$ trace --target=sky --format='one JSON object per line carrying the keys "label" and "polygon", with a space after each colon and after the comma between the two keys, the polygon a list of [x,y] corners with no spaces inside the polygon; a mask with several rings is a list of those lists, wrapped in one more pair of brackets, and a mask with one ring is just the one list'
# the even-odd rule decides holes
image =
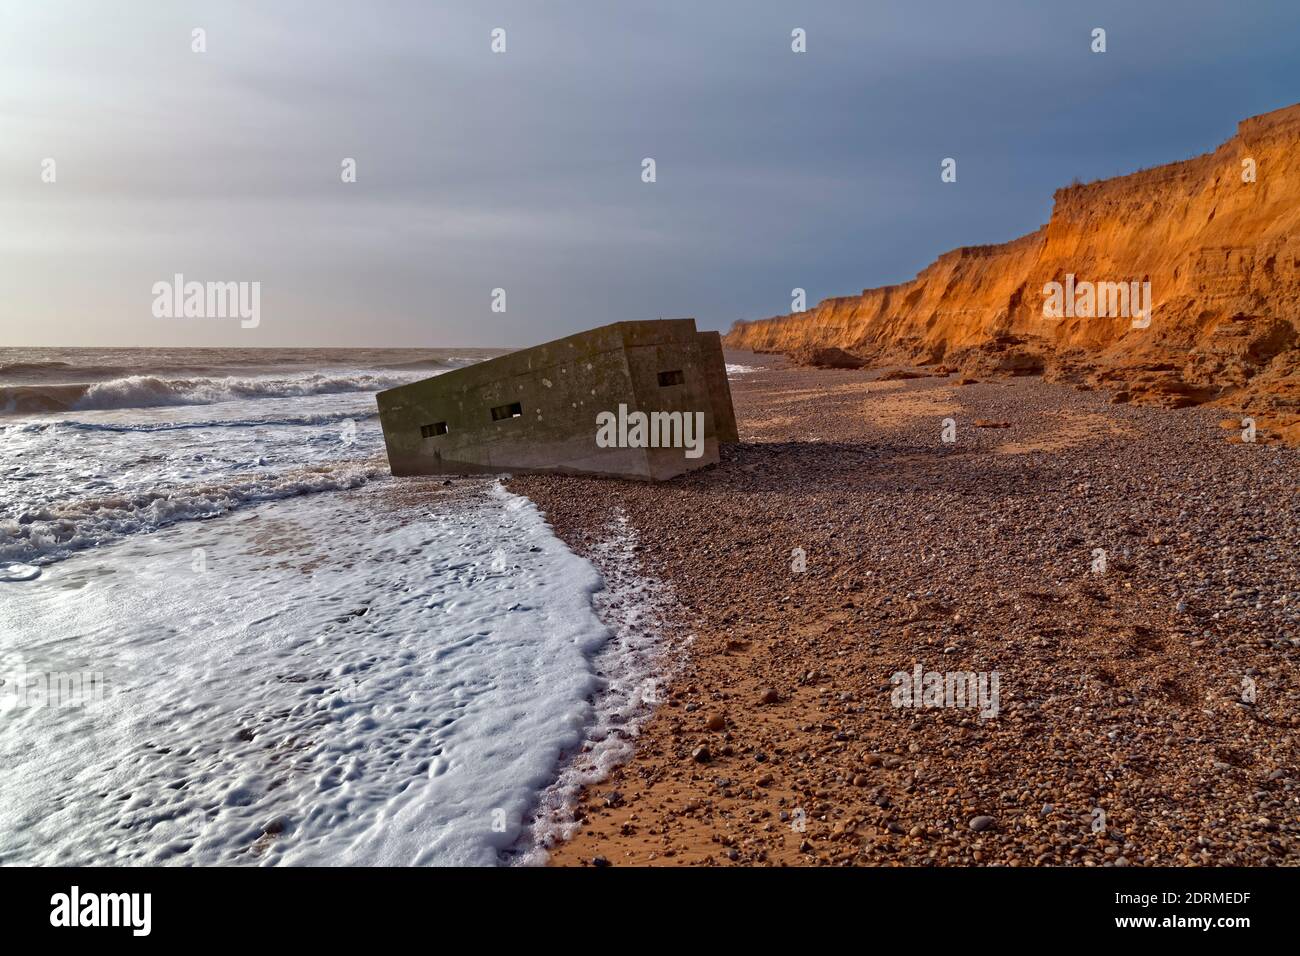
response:
{"label": "sky", "polygon": [[[946,249],[1014,239],[1047,221],[1055,188],[1202,154],[1232,135],[1239,120],[1300,101],[1300,4],[1292,0],[1090,0],[888,0],[602,0],[297,2],[270,0],[0,0],[0,346],[526,346],[616,320],[693,316],[704,329],[791,311],[792,289],[805,289],[808,303],[909,279]],[[257,324],[220,316],[156,316],[155,284],[183,281],[260,283]],[[941,181],[943,159],[956,159],[956,182]],[[1092,52],[1094,28],[1106,30],[1106,52]],[[806,53],[791,50],[793,30],[806,31]],[[505,52],[493,52],[493,30],[504,30]],[[355,160],[356,182],[343,182],[346,159]],[[644,182],[644,159],[654,159],[655,182]]]}

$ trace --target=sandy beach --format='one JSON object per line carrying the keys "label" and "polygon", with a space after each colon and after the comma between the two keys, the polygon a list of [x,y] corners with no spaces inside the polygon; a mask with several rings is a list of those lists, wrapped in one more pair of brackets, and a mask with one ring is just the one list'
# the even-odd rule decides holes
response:
{"label": "sandy beach", "polygon": [[[1297,863],[1294,730],[1300,686],[1289,658],[1300,644],[1299,453],[1278,444],[1241,444],[1215,411],[1154,409],[1112,403],[1106,391],[1079,391],[1034,377],[963,383],[958,375],[796,369],[775,356],[737,354],[727,360],[763,369],[731,379],[741,438],[717,467],[659,484],[552,475],[516,476],[508,487],[533,499],[571,549],[602,566],[612,521],[624,519],[636,535],[639,571],[662,582],[677,635],[665,643],[665,668],[679,668],[626,763],[580,796],[578,833],[552,853],[553,865],[1268,865]],[[896,707],[894,673],[996,673],[1000,697],[996,717],[970,707]],[[955,442],[941,441],[945,418],[955,423]]]}
{"label": "sandy beach", "polygon": [[245,945],[345,949],[444,925],[474,932],[485,903],[520,922],[553,923],[590,892],[644,881],[652,915],[684,878],[721,894],[750,867],[781,900],[846,903],[893,924],[1034,940],[1201,935],[1236,947],[1290,928],[1300,840],[1300,2],[1095,4],[972,2],[659,3],[130,3],[18,3],[6,17],[0,347],[0,897],[17,952],[65,936]]}

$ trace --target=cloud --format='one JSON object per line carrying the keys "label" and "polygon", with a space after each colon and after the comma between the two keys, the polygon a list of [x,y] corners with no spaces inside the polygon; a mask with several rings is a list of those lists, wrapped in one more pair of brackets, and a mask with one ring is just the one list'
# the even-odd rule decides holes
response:
{"label": "cloud", "polygon": [[[7,147],[0,158],[2,344],[116,345],[213,332],[162,330],[141,310],[152,282],[178,271],[208,279],[263,281],[268,313],[254,343],[232,331],[224,342],[263,345],[522,345],[616,319],[695,314],[706,328],[784,310],[795,285],[815,299],[908,278],[941,252],[960,244],[1006,240],[1045,221],[1054,187],[1206,151],[1231,133],[1238,119],[1291,102],[1297,71],[1289,46],[1300,20],[1294,3],[1254,4],[1248,18],[1218,3],[1140,4],[1103,0],[1084,11],[1024,0],[989,7],[963,2],[721,2],[375,3],[364,5],[146,2],[123,7],[71,0],[19,6],[7,19],[7,56],[0,64],[0,119]],[[509,289],[510,313],[487,308],[492,287]],[[792,54],[788,38],[795,25],[808,31],[808,53]],[[939,161],[958,158],[958,184],[940,184]],[[1089,30],[1107,28],[1109,52],[1089,53]],[[489,30],[507,29],[507,53],[491,53]],[[42,158],[57,159],[57,184],[39,181]],[[344,157],[357,160],[357,183],[339,181]],[[190,51],[192,28],[207,30],[207,53]],[[658,182],[641,182],[641,160],[656,159]]]}

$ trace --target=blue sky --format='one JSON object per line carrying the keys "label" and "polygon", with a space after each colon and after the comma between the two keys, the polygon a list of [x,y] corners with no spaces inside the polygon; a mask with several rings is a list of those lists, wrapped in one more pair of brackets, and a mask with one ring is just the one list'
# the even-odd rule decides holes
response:
{"label": "blue sky", "polygon": [[[4,0],[0,8],[0,345],[523,346],[613,320],[695,315],[704,329],[789,311],[791,288],[806,288],[809,302],[905,279],[956,245],[1006,241],[1047,221],[1054,188],[1196,155],[1230,137],[1238,120],[1300,101],[1300,4],[1289,2],[985,2],[608,2],[382,2]],[[261,281],[261,321],[254,330],[225,319],[155,319],[151,287],[179,272],[195,281]],[[957,159],[957,183],[940,182],[943,158]],[[341,161],[357,160],[357,183],[340,182]],[[1093,28],[1106,29],[1107,53],[1090,52]],[[807,31],[807,53],[790,51],[793,28]],[[491,30],[506,29],[506,53],[491,52]],[[643,158],[655,158],[657,182],[641,182]],[[506,289],[506,312],[491,311],[493,288]],[[206,53],[192,52],[192,29],[206,30]],[[41,182],[43,159],[56,160],[56,182]]]}

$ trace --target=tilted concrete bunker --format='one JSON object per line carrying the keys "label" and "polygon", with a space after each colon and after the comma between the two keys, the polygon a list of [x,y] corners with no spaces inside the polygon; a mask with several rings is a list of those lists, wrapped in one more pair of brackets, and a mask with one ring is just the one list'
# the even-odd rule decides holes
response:
{"label": "tilted concrete bunker", "polygon": [[719,333],[697,331],[693,318],[615,323],[378,393],[377,400],[391,470],[394,476],[545,471],[586,473],[660,480],[718,462],[718,444],[736,442],[738,437]]}

